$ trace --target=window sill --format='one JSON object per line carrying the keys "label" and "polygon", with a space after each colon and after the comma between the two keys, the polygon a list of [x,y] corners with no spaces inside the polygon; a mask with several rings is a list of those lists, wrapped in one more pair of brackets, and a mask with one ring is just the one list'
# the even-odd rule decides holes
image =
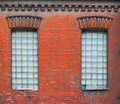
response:
{"label": "window sill", "polygon": [[108,91],[109,89],[110,88],[107,88],[103,89],[85,89],[87,90],[80,89],[83,91]]}

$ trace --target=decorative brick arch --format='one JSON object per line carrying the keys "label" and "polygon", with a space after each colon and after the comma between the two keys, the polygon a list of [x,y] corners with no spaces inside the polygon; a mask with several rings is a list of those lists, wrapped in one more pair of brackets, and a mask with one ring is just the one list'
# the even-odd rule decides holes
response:
{"label": "decorative brick arch", "polygon": [[40,27],[40,25],[42,18],[38,17],[28,16],[11,16],[6,18],[8,19],[8,24],[10,28],[35,28],[36,29]]}
{"label": "decorative brick arch", "polygon": [[111,25],[113,19],[109,17],[105,17],[95,16],[90,16],[88,17],[84,17],[78,18],[79,28],[82,29],[110,29]]}

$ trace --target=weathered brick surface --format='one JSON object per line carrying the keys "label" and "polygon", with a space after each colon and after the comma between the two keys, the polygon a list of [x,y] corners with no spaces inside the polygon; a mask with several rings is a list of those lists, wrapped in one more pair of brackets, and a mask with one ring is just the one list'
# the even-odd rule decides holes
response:
{"label": "weathered brick surface", "polygon": [[[115,13],[115,12],[80,12],[70,11],[72,12],[64,11],[49,11],[51,12],[46,11],[42,12],[36,11],[16,11],[18,12],[12,11],[2,11],[0,14],[0,104],[120,104],[120,63],[120,16],[119,12]],[[8,25],[6,17],[14,15],[26,15],[33,16],[42,17],[42,22],[38,31],[38,66],[39,74],[38,72],[39,78],[39,91],[16,91],[11,89],[11,30]],[[81,36],[82,34],[78,24],[77,18],[83,17],[85,16],[106,16],[113,18],[112,25],[108,33],[108,81],[109,89],[105,91],[81,91]]]}

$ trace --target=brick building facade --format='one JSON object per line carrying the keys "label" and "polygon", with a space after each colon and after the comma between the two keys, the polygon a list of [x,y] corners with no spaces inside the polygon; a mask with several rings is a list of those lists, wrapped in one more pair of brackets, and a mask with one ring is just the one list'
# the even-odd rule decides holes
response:
{"label": "brick building facade", "polygon": [[73,0],[23,0],[1,0],[0,3],[0,84],[0,104],[120,104],[120,64],[119,66],[120,60],[120,0]]}

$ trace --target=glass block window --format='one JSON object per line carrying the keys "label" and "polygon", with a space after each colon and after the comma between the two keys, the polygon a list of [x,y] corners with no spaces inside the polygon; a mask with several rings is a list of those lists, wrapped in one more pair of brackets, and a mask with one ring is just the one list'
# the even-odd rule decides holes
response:
{"label": "glass block window", "polygon": [[97,32],[87,31],[83,31],[82,38],[82,90],[95,90],[106,89],[107,87],[107,32],[103,32],[95,31]]}
{"label": "glass block window", "polygon": [[37,36],[37,32],[35,31],[12,31],[12,56],[11,54],[12,58],[12,89],[17,90],[37,90],[38,88],[38,62],[37,53],[38,49],[37,42],[38,44]]}

